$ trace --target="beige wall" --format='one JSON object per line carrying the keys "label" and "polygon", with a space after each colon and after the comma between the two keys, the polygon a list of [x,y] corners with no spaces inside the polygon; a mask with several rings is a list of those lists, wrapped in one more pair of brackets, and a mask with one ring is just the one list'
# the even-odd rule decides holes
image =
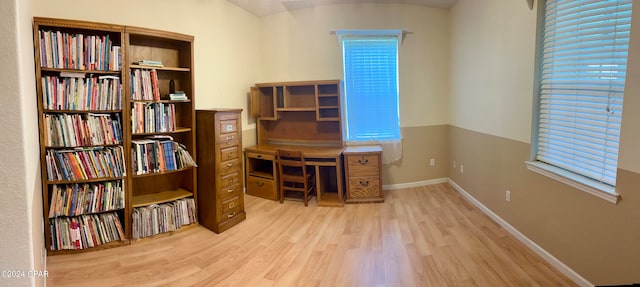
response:
{"label": "beige wall", "polygon": [[[597,285],[629,284],[640,280],[640,231],[638,227],[640,216],[640,198],[636,192],[640,183],[638,146],[640,138],[637,127],[640,102],[633,96],[640,87],[637,81],[628,81],[624,109],[620,168],[617,181],[617,190],[622,196],[622,200],[617,206],[553,180],[527,170],[524,161],[529,160],[533,90],[534,53],[536,24],[536,12],[528,9],[525,1],[487,0],[460,0],[451,11],[452,81],[450,107],[451,128],[449,132],[450,158],[458,163],[458,169],[449,168],[449,177],[495,213],[587,280]],[[632,40],[628,79],[640,74],[640,63],[633,60],[640,56],[638,41],[640,30],[640,16],[633,19]],[[634,0],[634,16],[638,15],[640,4]],[[506,203],[505,192],[511,190],[511,202]],[[460,173],[459,164],[464,164],[464,173]]]}
{"label": "beige wall", "polygon": [[330,35],[329,31],[344,29],[405,29],[411,32],[399,49],[399,64],[400,118],[402,127],[412,127],[447,124],[447,115],[449,75],[448,71],[449,53],[449,19],[447,10],[409,5],[359,4],[345,4],[325,6],[288,12],[262,17],[260,21],[261,31],[262,65],[260,82],[331,79],[343,79],[342,62],[342,49],[334,35]]}
{"label": "beige wall", "polygon": [[534,62],[536,26],[536,12],[529,9],[525,1],[475,0],[460,0],[451,10],[451,85],[449,123],[453,125],[498,136],[505,137],[528,143],[530,139],[530,134],[533,90]]}

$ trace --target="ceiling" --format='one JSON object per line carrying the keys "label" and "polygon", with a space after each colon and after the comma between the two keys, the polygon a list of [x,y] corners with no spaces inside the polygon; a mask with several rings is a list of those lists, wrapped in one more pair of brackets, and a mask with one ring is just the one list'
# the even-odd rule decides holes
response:
{"label": "ceiling", "polygon": [[262,16],[287,11],[325,5],[351,3],[383,3],[406,4],[428,6],[438,8],[449,8],[458,0],[227,0],[232,3],[233,3],[255,15]]}

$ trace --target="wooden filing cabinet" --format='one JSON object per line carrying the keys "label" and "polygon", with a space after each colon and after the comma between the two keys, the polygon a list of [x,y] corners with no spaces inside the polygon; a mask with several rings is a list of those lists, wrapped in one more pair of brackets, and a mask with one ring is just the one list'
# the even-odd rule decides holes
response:
{"label": "wooden filing cabinet", "polygon": [[276,164],[276,156],[274,151],[266,151],[249,148],[245,149],[245,171],[247,195],[248,194],[272,200],[279,200]]}
{"label": "wooden filing cabinet", "polygon": [[384,196],[382,188],[381,171],[382,166],[381,162],[382,148],[379,146],[353,146],[345,148],[343,152],[345,166],[346,184],[347,188],[346,195],[346,203],[373,202],[384,202]]}
{"label": "wooden filing cabinet", "polygon": [[198,183],[202,188],[198,198],[199,223],[217,233],[222,232],[237,224],[246,218],[244,203],[241,153],[242,155],[241,109],[217,109],[213,110],[196,110],[196,126],[198,177]]}

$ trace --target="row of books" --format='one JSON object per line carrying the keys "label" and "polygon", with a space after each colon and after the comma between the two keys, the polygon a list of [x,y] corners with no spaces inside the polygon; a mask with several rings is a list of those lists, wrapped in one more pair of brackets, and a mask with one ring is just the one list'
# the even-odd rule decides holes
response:
{"label": "row of books", "polygon": [[131,100],[151,100],[160,101],[160,92],[158,86],[158,78],[157,71],[154,69],[149,70],[145,69],[133,69],[131,73]]}
{"label": "row of books", "polygon": [[132,130],[133,134],[140,133],[172,132],[176,130],[176,119],[175,104],[139,102],[132,102],[131,115]]}
{"label": "row of books", "polygon": [[51,191],[51,196],[49,212],[49,218],[61,216],[75,216],[85,214],[96,213],[121,209],[124,209],[125,205],[124,184],[122,180],[117,181],[110,181],[98,183],[69,184],[61,185],[53,185]]}
{"label": "row of books", "polygon": [[177,230],[182,226],[191,224],[197,222],[197,216],[195,206],[194,198],[185,198],[167,203],[136,208],[134,208],[132,215],[133,222],[132,233],[132,237],[135,239],[151,236],[166,232]]}
{"label": "row of books", "polygon": [[46,155],[47,175],[48,179],[52,181],[60,180],[71,181],[103,178],[116,177],[121,177],[126,174],[125,167],[123,150],[123,146],[75,149],[71,150],[48,150]]}
{"label": "row of books", "polygon": [[105,75],[96,77],[90,75],[85,79],[83,74],[67,77],[63,72],[60,77],[56,76],[45,76],[41,78],[43,108],[50,110],[117,110],[121,109],[122,97],[122,85],[119,77],[110,75]]}
{"label": "row of books", "polygon": [[157,137],[139,140],[132,140],[132,160],[133,172],[137,175],[154,173],[174,170],[178,170],[189,167],[196,166],[195,162],[184,145],[180,143],[173,141],[170,136],[155,136]]}
{"label": "row of books", "polygon": [[84,249],[94,247],[111,242],[125,240],[123,228],[117,213],[113,212],[106,213],[86,215],[76,217],[58,217],[50,219],[51,241],[51,250],[63,250],[68,249],[73,250]]}
{"label": "row of books", "polygon": [[44,121],[45,143],[47,146],[60,147],[73,147],[84,146],[107,145],[120,144],[122,141],[122,132],[120,114],[44,114]]}
{"label": "row of books", "polygon": [[75,34],[58,31],[49,31],[39,30],[40,48],[40,57],[41,67],[50,68],[86,70],[105,70],[120,71],[122,64],[121,47],[115,45],[108,34],[103,36],[93,35]]}

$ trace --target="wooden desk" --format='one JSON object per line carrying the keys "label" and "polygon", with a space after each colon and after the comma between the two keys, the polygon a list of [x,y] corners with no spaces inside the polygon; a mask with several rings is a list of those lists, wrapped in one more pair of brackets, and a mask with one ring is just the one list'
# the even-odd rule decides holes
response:
{"label": "wooden desk", "polygon": [[278,200],[278,183],[275,154],[278,148],[284,149],[299,150],[304,153],[306,165],[315,167],[316,179],[316,193],[319,206],[344,206],[344,201],[342,163],[342,147],[327,147],[292,145],[258,145],[245,148],[245,156],[246,160],[245,171],[247,194],[258,196],[274,200]]}

